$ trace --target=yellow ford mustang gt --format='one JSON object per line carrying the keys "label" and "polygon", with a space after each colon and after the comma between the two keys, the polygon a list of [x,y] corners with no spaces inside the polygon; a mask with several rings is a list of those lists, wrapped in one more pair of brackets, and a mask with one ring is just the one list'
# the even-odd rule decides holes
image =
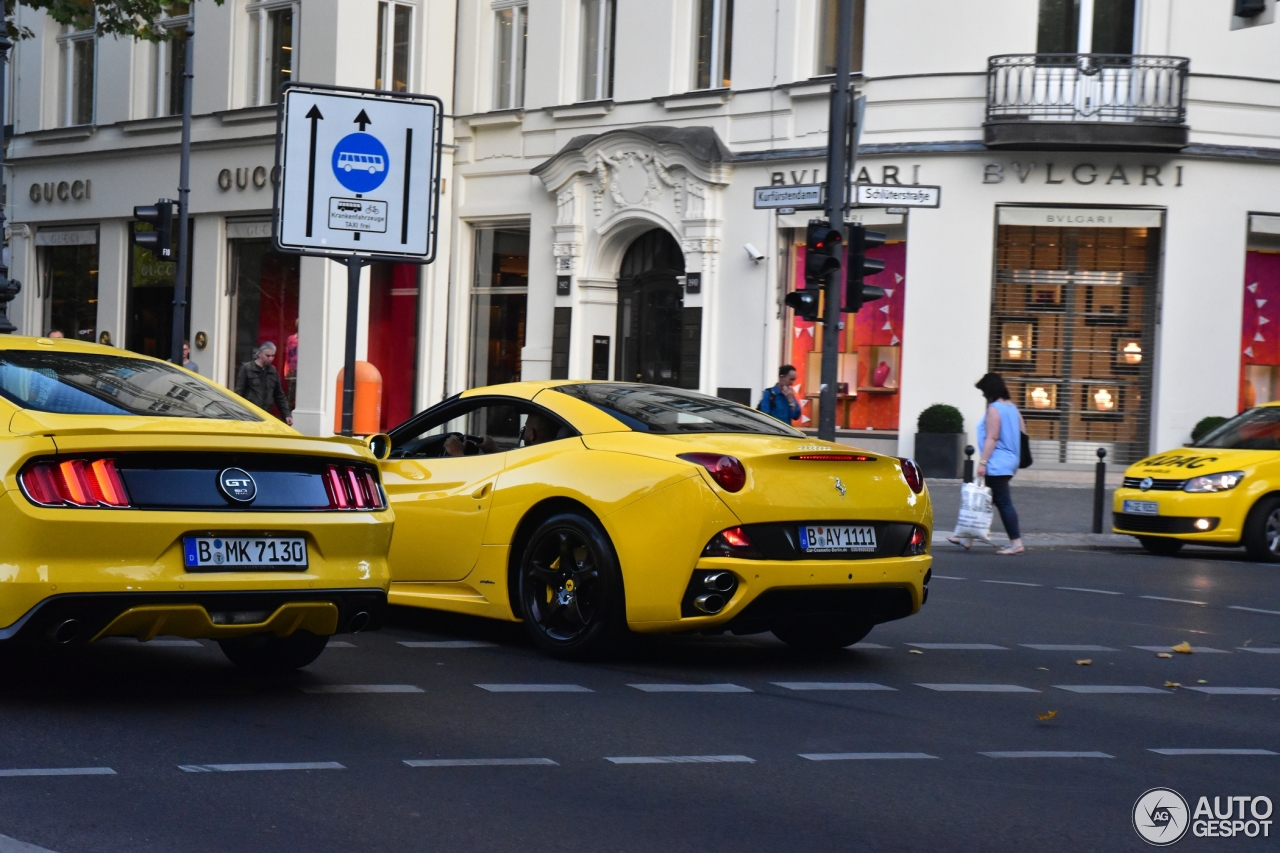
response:
{"label": "yellow ford mustang gt", "polygon": [[807,647],[845,647],[863,638],[875,624],[914,614],[926,599],[932,514],[928,493],[914,463],[815,440],[770,417],[724,400],[674,388],[610,382],[525,382],[470,390],[422,413],[392,431],[391,457],[379,464],[397,522],[391,549],[391,602],[524,622],[542,650],[568,659],[598,655],[623,632],[772,632],[787,643]]}
{"label": "yellow ford mustang gt", "polygon": [[115,636],[214,638],[232,661],[248,669],[277,670],[306,666],[322,652],[331,634],[377,627],[385,608],[388,579],[386,555],[393,526],[372,453],[357,441],[305,438],[266,413],[192,373],[153,359],[85,343],[0,336],[0,640],[77,643]]}
{"label": "yellow ford mustang gt", "polygon": [[1176,553],[1186,543],[1222,546],[1244,546],[1252,559],[1280,563],[1280,402],[1245,411],[1191,445],[1140,460],[1126,470],[1123,484],[1114,494],[1113,531],[1135,536],[1149,552],[1165,555]]}

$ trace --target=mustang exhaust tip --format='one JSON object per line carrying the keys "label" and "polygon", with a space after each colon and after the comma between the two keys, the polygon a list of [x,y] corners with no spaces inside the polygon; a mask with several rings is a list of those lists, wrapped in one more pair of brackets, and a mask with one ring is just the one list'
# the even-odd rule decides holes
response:
{"label": "mustang exhaust tip", "polygon": [[361,611],[355,614],[350,620],[348,624],[348,631],[351,633],[358,633],[367,628],[370,623],[371,618],[369,612]]}
{"label": "mustang exhaust tip", "polygon": [[49,632],[49,636],[55,643],[64,645],[72,642],[78,637],[81,631],[81,622],[77,619],[67,619],[52,627]]}
{"label": "mustang exhaust tip", "polygon": [[694,600],[694,607],[704,613],[712,615],[719,613],[725,607],[726,603],[724,596],[718,593],[711,593],[698,596]]}

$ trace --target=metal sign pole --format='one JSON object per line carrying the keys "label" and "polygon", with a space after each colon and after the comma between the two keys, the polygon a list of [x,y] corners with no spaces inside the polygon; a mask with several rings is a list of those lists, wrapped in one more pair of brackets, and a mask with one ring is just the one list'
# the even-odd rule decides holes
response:
{"label": "metal sign pole", "polygon": [[[8,277],[8,264],[3,255],[4,250],[3,239],[0,239],[0,334],[11,334],[17,330],[8,317],[8,305],[21,291],[21,283]],[[13,44],[8,39],[0,36],[0,115],[4,115],[5,89],[5,74],[9,51]],[[3,139],[0,139],[0,187],[3,187],[3,156],[4,150]],[[0,202],[0,235],[3,234],[5,222],[4,206]]]}
{"label": "metal sign pole", "polygon": [[190,254],[189,237],[189,186],[193,84],[194,23],[188,23],[185,37],[182,128],[181,132],[178,233],[177,238],[178,246],[174,284],[173,319],[171,354],[171,363],[183,365],[183,344],[186,334],[186,328],[189,258]]}
{"label": "metal sign pole", "polygon": [[342,435],[350,437],[354,436],[355,365],[356,361],[361,270],[364,263],[363,259],[354,254],[346,260],[348,285],[345,351],[341,407],[342,415]]}

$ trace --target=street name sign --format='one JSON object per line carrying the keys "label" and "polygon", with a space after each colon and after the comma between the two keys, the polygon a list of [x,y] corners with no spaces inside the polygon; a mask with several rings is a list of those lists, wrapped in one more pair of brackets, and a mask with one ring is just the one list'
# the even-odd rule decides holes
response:
{"label": "street name sign", "polygon": [[824,205],[825,184],[812,184],[808,185],[776,186],[756,187],[754,193],[754,209],[798,208],[819,209]]}
{"label": "street name sign", "polygon": [[856,190],[856,203],[860,205],[906,207],[925,207],[936,208],[940,206],[941,186],[891,185],[855,184]]}
{"label": "street name sign", "polygon": [[278,114],[277,161],[278,180],[275,193],[274,242],[280,251],[307,255],[430,263],[435,257],[439,194],[439,177],[443,120],[442,102],[434,96],[402,94],[297,83],[283,86]]}

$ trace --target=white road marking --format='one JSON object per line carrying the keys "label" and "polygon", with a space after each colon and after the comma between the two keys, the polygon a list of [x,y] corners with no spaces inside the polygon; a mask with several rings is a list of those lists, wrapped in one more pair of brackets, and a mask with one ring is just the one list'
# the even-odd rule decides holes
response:
{"label": "white road marking", "polygon": [[1166,694],[1172,691],[1139,685],[1052,685],[1058,689],[1083,694]]}
{"label": "white road marking", "polygon": [[1100,594],[1113,595],[1123,595],[1123,592],[1086,588],[1064,587],[1056,587],[1057,590],[1072,591]]}
{"label": "white road marking", "polygon": [[571,692],[578,693],[595,692],[591,689],[575,684],[527,684],[523,683],[509,684],[491,684],[476,684],[475,686],[490,692],[502,693],[549,692]]}
{"label": "white road marking", "polygon": [[1280,611],[1255,608],[1243,606],[1229,606],[1228,609],[1257,613],[1280,616]]}
{"label": "white road marking", "polygon": [[424,693],[424,690],[413,685],[395,684],[330,684],[328,685],[312,685],[299,687],[303,692],[313,694],[360,694],[383,693]]}
{"label": "white road marking", "polygon": [[355,644],[344,641],[331,641],[327,643],[326,648],[356,648]]}
{"label": "white road marking", "polygon": [[413,767],[452,767],[475,766],[524,766],[528,765],[559,766],[556,761],[546,758],[478,758],[474,759],[447,759],[405,760],[404,764]]}
{"label": "white road marking", "polygon": [[496,643],[470,640],[448,640],[446,641],[402,641],[397,644],[407,648],[454,649],[482,648],[495,647]]}
{"label": "white road marking", "polygon": [[930,579],[938,579],[958,581],[963,581],[967,578],[952,576],[948,576],[933,574]]}
{"label": "white road marking", "polygon": [[995,758],[1008,758],[1012,759],[1027,758],[1114,758],[1114,756],[1101,752],[1091,751],[996,751],[994,752],[979,752],[985,756]]}
{"label": "white road marking", "polygon": [[[1230,653],[1229,651],[1208,647],[1192,646],[1193,653],[1205,654],[1220,653]],[[1172,650],[1172,646],[1167,645],[1163,646],[1131,646],[1134,648],[1146,651],[1157,652],[1168,652]]]}
{"label": "white road marking", "polygon": [[1280,647],[1266,648],[1244,647],[1237,647],[1237,650],[1245,651],[1254,653],[1271,654],[1280,654]]}
{"label": "white road marking", "polygon": [[930,754],[911,752],[879,752],[877,753],[833,753],[799,754],[799,757],[812,761],[877,760],[924,759],[938,759],[938,757]]}
{"label": "white road marking", "polygon": [[848,682],[771,682],[777,686],[794,691],[896,691],[896,688],[874,683]]}
{"label": "white road marking", "polygon": [[1087,652],[1112,652],[1119,650],[1108,646],[1081,644],[1082,645],[1059,644],[1019,644],[1025,647],[1042,651]]}
{"label": "white road marking", "polygon": [[1177,603],[1181,603],[1200,606],[1207,606],[1207,602],[1174,598],[1148,595],[1139,596],[1144,599]]}
{"label": "white road marking", "polygon": [[97,775],[116,775],[116,771],[107,767],[83,767],[79,768],[33,768],[11,769],[0,769],[0,777],[64,776]]}
{"label": "white road marking", "polygon": [[293,762],[289,763],[256,763],[234,764],[179,765],[179,769],[189,773],[222,772],[284,771],[289,770],[346,770],[345,766],[336,762]]}
{"label": "white road marking", "polygon": [[938,650],[1008,650],[1008,648],[1003,646],[991,644],[979,643],[906,643],[906,645],[921,649]]}
{"label": "white road marking", "polygon": [[146,645],[154,647],[189,647],[204,648],[203,644],[196,640],[192,639],[155,639],[146,641]]}
{"label": "white road marking", "polygon": [[699,756],[638,756],[606,757],[605,760],[615,764],[658,764],[681,763],[755,763],[755,760],[744,755],[703,755]]}
{"label": "white road marking", "polygon": [[6,836],[0,835],[0,853],[54,853],[46,848],[44,848]]}
{"label": "white road marking", "polygon": [[1277,755],[1277,753],[1269,750],[1261,749],[1197,749],[1193,748],[1189,749],[1173,748],[1169,749],[1149,749],[1151,752],[1169,756],[1202,755]]}
{"label": "white road marking", "polygon": [[1280,689],[1267,687],[1243,687],[1190,685],[1183,688],[1212,695],[1280,695]]}
{"label": "white road marking", "polygon": [[646,683],[644,684],[629,684],[628,686],[648,693],[677,692],[722,693],[744,693],[753,692],[751,689],[730,683],[692,684]]}
{"label": "white road marking", "polygon": [[892,647],[876,643],[864,642],[859,642],[850,647],[856,649],[888,649]]}
{"label": "white road marking", "polygon": [[1038,587],[1042,586],[1041,584],[1025,582],[1021,582],[1002,580],[991,580],[982,580],[981,582],[994,584],[1015,585],[1031,587]]}
{"label": "white road marking", "polygon": [[975,684],[953,683],[917,683],[917,686],[927,689],[940,692],[999,692],[1022,693],[1039,693],[1040,691],[1016,685],[1006,684]]}

